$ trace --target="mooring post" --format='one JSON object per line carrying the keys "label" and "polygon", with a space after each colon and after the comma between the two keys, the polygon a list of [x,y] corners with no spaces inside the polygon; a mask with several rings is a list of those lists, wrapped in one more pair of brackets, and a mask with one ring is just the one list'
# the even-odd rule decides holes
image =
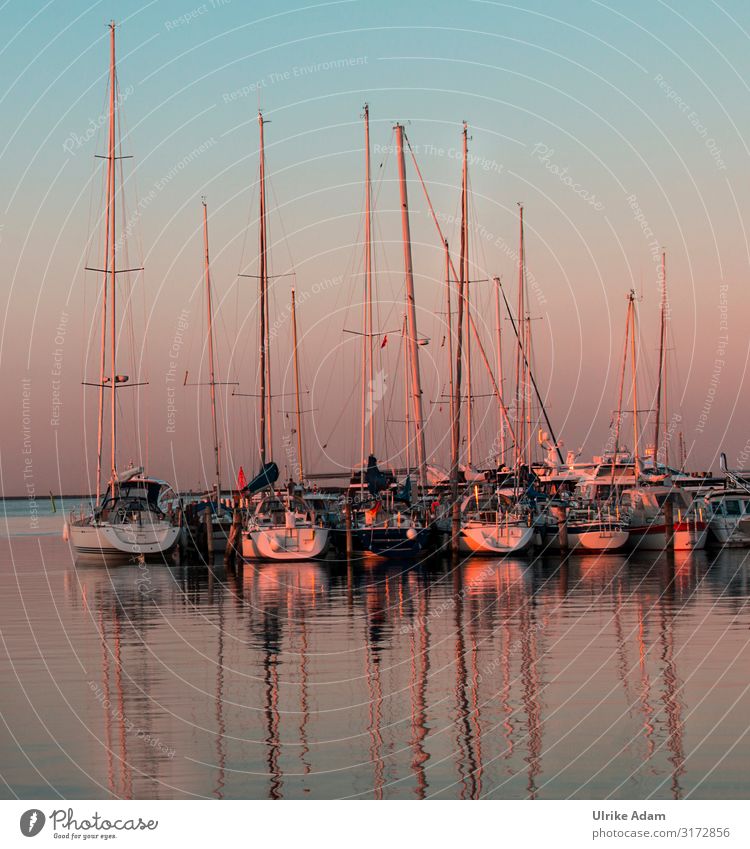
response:
{"label": "mooring post", "polygon": [[210,503],[204,512],[203,519],[205,531],[205,548],[208,561],[212,561],[214,550],[212,524],[212,512]]}
{"label": "mooring post", "polygon": [[346,550],[347,558],[351,556],[353,550],[352,527],[351,504],[350,498],[347,496],[345,500],[344,509],[346,544]]}
{"label": "mooring post", "polygon": [[669,551],[674,551],[674,517],[673,504],[670,496],[668,497],[663,506],[665,524],[666,550]]}
{"label": "mooring post", "polygon": [[560,548],[563,552],[568,550],[568,540],[567,515],[568,509],[566,505],[557,505],[552,508],[552,512],[557,520],[558,532],[558,539]]}

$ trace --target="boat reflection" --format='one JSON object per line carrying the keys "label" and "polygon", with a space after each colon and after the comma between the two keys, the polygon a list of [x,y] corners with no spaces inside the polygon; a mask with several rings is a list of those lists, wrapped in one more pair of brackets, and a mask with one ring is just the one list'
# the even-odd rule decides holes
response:
{"label": "boat reflection", "polygon": [[[174,783],[217,798],[331,796],[398,797],[541,798],[594,791],[627,798],[635,783],[655,794],[683,798],[690,783],[684,743],[688,718],[684,660],[694,624],[688,617],[712,583],[742,593],[746,579],[730,561],[719,574],[703,552],[667,556],[569,556],[528,561],[430,561],[408,568],[391,562],[363,568],[321,562],[257,564],[230,569],[122,568],[110,575],[80,569],[65,579],[70,604],[95,623],[99,644],[97,677],[101,764],[106,789],[112,797],[169,794]],[[594,765],[571,791],[566,784],[571,748],[584,751]],[[172,759],[150,741],[174,739],[183,754],[176,777]],[[167,647],[169,630],[182,637],[186,659]],[[190,634],[201,622],[202,636]]]}

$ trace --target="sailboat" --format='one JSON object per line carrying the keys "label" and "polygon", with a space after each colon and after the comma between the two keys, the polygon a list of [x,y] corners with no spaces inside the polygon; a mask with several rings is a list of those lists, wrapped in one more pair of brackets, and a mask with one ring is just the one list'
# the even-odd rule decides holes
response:
{"label": "sailboat", "polygon": [[[412,507],[410,471],[400,489],[379,470],[374,452],[373,351],[373,332],[372,328],[373,296],[372,230],[369,107],[364,105],[365,157],[365,288],[363,325],[361,465],[358,483],[352,478],[351,496],[358,492],[360,502],[353,512],[351,534],[354,550],[364,554],[382,558],[415,556],[429,544],[430,531],[416,509]],[[406,314],[404,320],[406,445],[407,457],[409,449],[409,406],[411,406],[416,450],[416,472],[422,493],[427,492],[427,474],[418,347],[420,343],[417,328],[404,152],[404,127],[397,123],[394,127],[399,174],[406,299]],[[338,527],[333,535],[337,545],[343,549],[346,536],[344,528]],[[369,454],[365,465],[366,434],[369,434]],[[368,403],[366,399],[367,386],[370,394]]]}
{"label": "sailboat", "polygon": [[503,506],[500,493],[496,491],[489,498],[480,495],[479,487],[475,485],[473,494],[467,497],[462,505],[462,520],[459,541],[459,550],[465,552],[490,555],[519,554],[528,549],[534,542],[535,528],[530,519],[530,514],[525,515],[519,507]]}
{"label": "sailboat", "polygon": [[[261,472],[245,489],[245,494],[259,493],[267,487],[269,492],[257,502],[255,509],[247,516],[242,532],[242,554],[245,559],[289,561],[303,561],[323,556],[328,544],[329,529],[319,521],[313,508],[290,488],[285,492],[275,492],[273,485],[278,477],[278,466],[267,458],[267,452],[272,451],[272,426],[271,393],[269,298],[268,284],[269,278],[264,140],[264,116],[259,112],[258,116],[260,137],[259,186],[260,213],[259,218],[260,297],[259,301],[260,339],[260,414],[259,424]],[[300,474],[302,469],[299,392],[299,376],[295,297],[292,291],[292,306],[297,423]]]}
{"label": "sailboat", "polygon": [[[214,319],[213,296],[210,272],[207,201],[204,196],[202,200],[202,213],[204,260],[204,275],[207,321],[207,346],[211,413],[214,463],[214,481],[213,492],[208,492],[206,500],[198,504],[197,511],[211,510],[212,552],[222,554],[226,549],[231,531],[232,519],[231,511],[221,504],[222,487],[221,480],[221,458],[218,431],[216,397],[216,386],[220,385],[215,377]],[[196,385],[187,383],[187,372],[185,378],[185,385]]]}
{"label": "sailboat", "polygon": [[[117,467],[117,390],[127,384],[129,378],[117,372],[117,346],[116,281],[118,272],[135,269],[117,269],[116,204],[116,161],[121,158],[117,151],[118,147],[116,110],[118,98],[115,56],[115,25],[113,21],[110,25],[110,72],[108,146],[107,157],[107,179],[105,221],[105,256],[103,268],[89,269],[103,274],[100,374],[98,382],[91,384],[99,388],[96,503],[93,509],[84,509],[71,515],[65,526],[64,535],[70,542],[77,556],[109,560],[167,553],[178,543],[181,529],[172,510],[176,497],[170,486],[164,481],[146,476],[142,467],[129,469],[119,474]],[[105,493],[101,498],[101,485],[105,390],[110,391],[110,477]],[[106,372],[106,346],[110,342],[109,373]]]}

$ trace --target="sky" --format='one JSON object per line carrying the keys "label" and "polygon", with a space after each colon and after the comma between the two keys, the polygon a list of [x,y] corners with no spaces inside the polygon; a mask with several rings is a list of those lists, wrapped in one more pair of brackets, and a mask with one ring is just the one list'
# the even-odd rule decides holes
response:
{"label": "sky", "polygon": [[[258,313],[257,275],[258,109],[265,116],[270,241],[274,456],[285,477],[297,464],[289,300],[294,285],[298,299],[305,472],[341,471],[356,466],[360,451],[360,368],[364,187],[363,103],[370,104],[378,344],[374,421],[377,456],[386,464],[406,464],[401,333],[404,309],[403,248],[393,125],[403,123],[452,255],[457,263],[462,121],[469,126],[471,303],[484,347],[496,373],[497,330],[492,279],[497,275],[515,305],[519,202],[524,208],[534,371],[558,439],[583,458],[603,452],[610,436],[622,359],[627,293],[637,292],[639,406],[643,449],[650,440],[657,357],[661,251],[666,250],[669,328],[666,411],[673,459],[681,436],[691,469],[717,468],[720,450],[739,468],[750,458],[746,394],[749,336],[747,209],[750,124],[750,10],[740,0],[530,2],[280,2],[264,6],[231,0],[134,2],[8,2],[0,4],[0,177],[0,381],[0,485],[4,496],[91,491],[95,473],[97,390],[81,384],[98,380],[101,275],[84,268],[101,266],[103,161],[108,77],[108,20],[115,19],[121,115],[124,189],[117,200],[122,262],[146,271],[118,277],[118,371],[145,385],[120,391],[118,466],[145,462],[149,471],[185,489],[202,487],[211,475],[212,442],[206,385],[206,368],[201,197],[207,197],[218,367],[222,470],[225,482],[257,470]],[[447,365],[444,252],[412,163],[406,160],[419,335],[428,459],[444,467],[448,459]],[[497,446],[498,410],[477,348],[472,351],[474,458],[485,461]],[[513,395],[512,327],[503,313],[500,325],[505,399]]]}

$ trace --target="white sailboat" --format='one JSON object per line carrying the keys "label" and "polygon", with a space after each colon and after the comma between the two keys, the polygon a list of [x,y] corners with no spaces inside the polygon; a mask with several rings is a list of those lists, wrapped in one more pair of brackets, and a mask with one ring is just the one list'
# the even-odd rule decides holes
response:
{"label": "white sailboat", "polygon": [[318,522],[314,510],[301,498],[290,494],[272,493],[261,500],[242,533],[242,554],[245,559],[288,561],[305,561],[322,556],[327,546],[329,530]]}
{"label": "white sailboat", "polygon": [[520,554],[533,545],[535,529],[529,515],[524,515],[524,511],[517,506],[503,509],[498,492],[488,498],[480,495],[478,485],[473,494],[466,499],[462,506],[462,518],[459,542],[459,550],[464,552],[489,555]]}
{"label": "white sailboat", "polygon": [[[145,475],[143,468],[130,469],[120,475],[117,470],[117,390],[127,384],[129,377],[117,373],[116,279],[118,274],[116,248],[116,161],[121,158],[117,153],[116,123],[117,85],[115,58],[115,25],[113,21],[110,25],[110,81],[108,146],[107,157],[107,182],[105,220],[105,259],[103,268],[93,270],[103,273],[101,353],[99,382],[92,384],[99,388],[96,506],[71,515],[64,528],[64,537],[69,540],[77,556],[109,560],[167,553],[178,543],[181,529],[171,509],[175,496],[170,486],[165,482]],[[104,495],[100,500],[101,484],[105,389],[110,392],[110,478]],[[110,342],[109,373],[106,373],[106,346]]]}
{"label": "white sailboat", "polygon": [[[211,527],[212,543],[211,552],[219,554],[224,553],[227,547],[232,525],[232,511],[222,505],[221,460],[216,399],[216,387],[222,384],[216,380],[216,362],[214,340],[214,323],[213,296],[210,269],[207,202],[204,196],[202,203],[203,242],[204,252],[204,277],[207,323],[207,347],[210,399],[212,427],[214,466],[214,480],[213,491],[208,492],[205,500],[199,505],[199,509],[207,509],[211,511]],[[185,385],[197,385],[187,383],[187,372],[185,378]]]}
{"label": "white sailboat", "polygon": [[[302,561],[321,556],[327,547],[329,532],[317,519],[314,510],[301,498],[290,493],[284,494],[273,492],[273,484],[278,476],[278,469],[273,462],[267,462],[267,452],[273,451],[270,368],[270,327],[268,307],[269,300],[268,285],[269,278],[265,176],[264,133],[264,118],[259,112],[260,153],[259,170],[260,191],[259,240],[260,270],[260,420],[259,424],[261,472],[258,479],[271,490],[269,494],[258,502],[255,511],[248,516],[242,531],[242,554],[245,559],[292,561]],[[292,290],[291,312],[293,324],[295,389],[299,462],[299,477],[303,477],[298,351],[296,324],[296,300]]]}

